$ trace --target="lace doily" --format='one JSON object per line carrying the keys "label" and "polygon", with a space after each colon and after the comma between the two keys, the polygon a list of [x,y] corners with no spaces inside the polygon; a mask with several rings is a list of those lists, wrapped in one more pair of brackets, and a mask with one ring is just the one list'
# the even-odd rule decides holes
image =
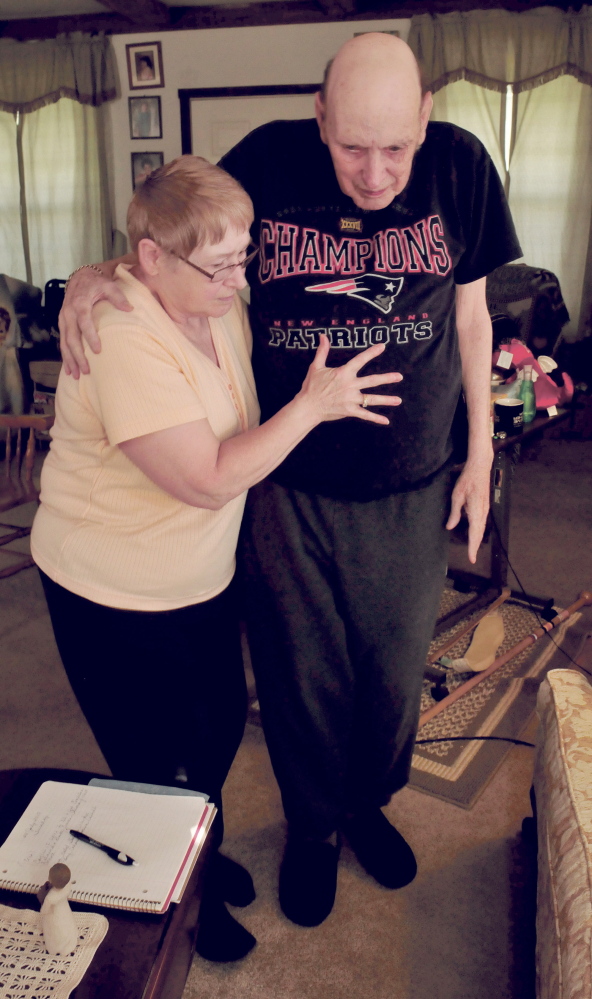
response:
{"label": "lace doily", "polygon": [[79,984],[108,928],[108,920],[102,914],[75,912],[74,916],[79,932],[78,946],[72,955],[54,956],[46,953],[42,931],[39,912],[0,905],[0,998],[5,999],[67,999],[73,989]]}

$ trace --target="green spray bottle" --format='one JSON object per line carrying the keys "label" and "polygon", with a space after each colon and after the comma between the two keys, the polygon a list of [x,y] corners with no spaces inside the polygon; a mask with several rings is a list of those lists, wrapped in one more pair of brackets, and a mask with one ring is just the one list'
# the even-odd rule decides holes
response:
{"label": "green spray bottle", "polygon": [[531,422],[536,415],[536,404],[533,379],[532,376],[532,365],[525,365],[523,369],[523,378],[520,390],[520,397],[523,402],[523,420],[525,424]]}

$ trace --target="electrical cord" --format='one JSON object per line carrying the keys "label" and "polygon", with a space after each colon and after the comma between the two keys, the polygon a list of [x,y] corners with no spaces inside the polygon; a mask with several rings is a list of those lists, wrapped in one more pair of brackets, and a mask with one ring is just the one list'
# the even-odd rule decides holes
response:
{"label": "electrical cord", "polygon": [[492,736],[450,736],[427,739],[419,739],[415,741],[415,745],[419,745],[431,743],[442,743],[452,741],[494,741],[509,742],[515,745],[520,745],[532,748],[535,748],[535,744],[530,742],[510,737]]}

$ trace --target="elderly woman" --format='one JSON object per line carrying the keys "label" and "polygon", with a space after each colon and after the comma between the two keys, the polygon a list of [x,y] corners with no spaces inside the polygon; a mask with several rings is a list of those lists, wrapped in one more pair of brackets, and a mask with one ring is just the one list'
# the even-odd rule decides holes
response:
{"label": "elderly woman", "polygon": [[[386,424],[386,418],[364,408],[362,390],[399,379],[397,375],[357,376],[360,368],[383,349],[375,346],[340,368],[325,367],[328,345],[324,337],[300,391],[291,403],[261,427],[249,357],[250,336],[245,307],[236,292],[245,285],[244,268],[257,250],[248,244],[253,205],[243,189],[227,174],[203,160],[187,155],[159,169],[136,191],[128,212],[128,232],[138,263],[118,266],[115,277],[133,310],[125,313],[102,301],[92,313],[101,335],[102,352],[89,355],[90,373],[76,380],[63,374],[58,385],[52,445],[43,470],[40,508],[32,530],[32,551],[42,578],[57,643],[68,678],[114,776],[173,786],[182,767],[189,788],[206,791],[219,808],[215,846],[222,840],[221,789],[244,731],[246,696],[234,585],[235,549],[247,489],[266,475],[319,422],[351,416]],[[213,961],[244,957],[256,941],[226,910],[224,901],[245,905],[255,896],[249,874],[233,861],[216,854],[204,899],[197,951]],[[399,400],[373,394],[372,405],[391,405]]]}

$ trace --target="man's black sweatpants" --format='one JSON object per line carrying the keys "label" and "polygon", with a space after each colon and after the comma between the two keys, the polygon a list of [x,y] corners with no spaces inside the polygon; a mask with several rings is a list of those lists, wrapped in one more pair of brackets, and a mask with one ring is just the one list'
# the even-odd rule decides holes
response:
{"label": "man's black sweatpants", "polygon": [[249,639],[267,743],[289,826],[295,833],[324,838],[339,827],[342,815],[361,809],[384,805],[407,782],[418,718],[423,671],[446,572],[449,475],[441,473],[429,486],[368,502],[347,502],[287,489],[267,479],[250,491],[244,525],[242,551]]}

